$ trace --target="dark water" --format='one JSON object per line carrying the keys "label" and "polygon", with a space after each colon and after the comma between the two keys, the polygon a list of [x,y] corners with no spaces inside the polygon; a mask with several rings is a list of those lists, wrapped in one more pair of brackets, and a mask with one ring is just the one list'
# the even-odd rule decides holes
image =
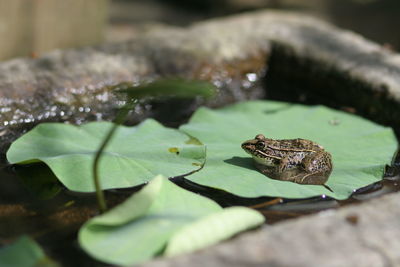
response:
{"label": "dark water", "polygon": [[[77,242],[77,232],[83,223],[94,216],[98,215],[96,197],[94,193],[79,193],[70,191],[61,185],[48,167],[43,164],[36,164],[25,166],[11,166],[3,164],[0,170],[0,245],[7,245],[24,233],[34,238],[44,248],[47,255],[66,266],[86,266],[102,266],[105,265],[92,259],[81,250]],[[110,208],[122,202],[133,193],[139,190],[141,185],[133,188],[109,191],[105,193]]]}
{"label": "dark water", "polygon": [[[24,181],[28,178],[38,181],[42,178],[34,175],[29,177],[23,172],[32,173],[41,171],[47,174],[50,171],[44,166],[37,166],[17,168],[6,166],[2,166],[0,173],[0,240],[2,245],[6,245],[22,234],[28,234],[41,244],[49,256],[57,260],[61,260],[65,266],[73,265],[74,261],[79,263],[94,262],[89,258],[77,247],[76,240],[76,235],[77,231],[83,222],[96,214],[96,204],[94,196],[90,195],[82,195],[78,196],[70,195],[66,190],[61,188],[54,180],[42,185],[42,191],[47,193],[41,193],[40,189],[32,190],[29,184],[35,183],[32,181],[28,182]],[[50,199],[46,199],[45,195],[58,187],[60,191],[57,195]]]}

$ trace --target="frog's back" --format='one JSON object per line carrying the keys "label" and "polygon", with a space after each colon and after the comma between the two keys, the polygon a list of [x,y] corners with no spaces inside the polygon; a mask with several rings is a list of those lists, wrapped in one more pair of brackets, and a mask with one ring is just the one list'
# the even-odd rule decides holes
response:
{"label": "frog's back", "polygon": [[275,149],[285,151],[291,151],[296,152],[296,150],[299,152],[303,151],[304,152],[312,152],[323,151],[324,149],[322,146],[312,141],[305,139],[298,138],[296,139],[288,139],[276,140],[276,142],[272,145]]}

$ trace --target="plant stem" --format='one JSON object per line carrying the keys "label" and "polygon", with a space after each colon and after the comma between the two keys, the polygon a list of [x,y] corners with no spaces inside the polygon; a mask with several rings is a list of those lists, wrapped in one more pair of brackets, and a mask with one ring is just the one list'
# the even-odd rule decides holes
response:
{"label": "plant stem", "polygon": [[98,150],[97,150],[92,167],[94,184],[95,186],[97,200],[100,213],[104,213],[107,209],[107,205],[105,200],[104,193],[102,189],[100,184],[99,173],[99,165],[101,157],[104,151],[114,134],[118,127],[124,122],[129,111],[134,107],[135,103],[128,103],[119,110],[117,115],[111,128],[107,134]]}

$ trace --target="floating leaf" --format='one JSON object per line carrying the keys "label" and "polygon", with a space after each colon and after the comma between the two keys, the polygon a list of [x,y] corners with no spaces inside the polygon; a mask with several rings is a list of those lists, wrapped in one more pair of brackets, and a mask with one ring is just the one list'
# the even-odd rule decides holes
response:
{"label": "floating leaf", "polygon": [[[213,201],[180,188],[162,176],[158,176],[140,191],[132,196],[122,204],[102,215],[89,220],[81,229],[79,233],[79,242],[85,251],[97,259],[111,264],[128,265],[142,262],[162,253],[163,249],[167,246],[169,255],[185,252],[200,248],[227,238],[242,230],[250,228],[262,223],[263,219],[262,215],[255,211],[245,208],[233,209],[228,211],[224,210]],[[191,243],[191,247],[184,247],[187,242]],[[198,226],[199,234],[193,232]],[[166,245],[172,237],[171,246]],[[188,234],[187,239],[184,234]]]}
{"label": "floating leaf", "polygon": [[[207,162],[204,168],[199,172],[186,177],[196,183],[224,190],[242,197],[277,196],[288,198],[305,198],[320,195],[326,195],[339,199],[346,199],[354,190],[380,180],[383,173],[385,164],[389,163],[397,146],[397,142],[392,130],[356,116],[321,106],[312,107],[272,101],[250,101],[237,104],[218,110],[211,110],[203,107],[195,113],[188,124],[183,125],[180,129],[187,133],[200,139],[207,147]],[[283,139],[302,138],[314,141],[324,146],[326,150],[332,154],[334,167],[327,184],[334,192],[329,191],[322,186],[314,185],[302,185],[291,182],[270,179],[256,169],[250,156],[243,151],[240,146],[243,141],[254,138],[259,132],[272,139]]]}
{"label": "floating leaf", "polygon": [[30,238],[26,236],[22,236],[12,244],[0,249],[0,266],[5,266],[32,267],[36,266],[53,267],[60,266],[46,256],[40,247],[35,241]]}
{"label": "floating leaf", "polygon": [[[188,144],[192,138],[177,130],[164,127],[156,121],[149,119],[135,127],[129,127],[121,126],[103,154],[100,164],[100,176],[102,189],[129,187],[145,183],[158,174],[162,174],[168,177],[180,175],[196,170],[204,162],[205,154],[205,149],[204,145]],[[101,142],[112,125],[108,122],[93,122],[79,126],[57,123],[44,123],[37,126],[14,142],[7,153],[7,159],[12,163],[23,164],[42,161],[47,164],[64,185],[71,190],[87,192],[94,191],[92,176],[92,164],[94,156]],[[172,148],[180,153],[171,153]]]}

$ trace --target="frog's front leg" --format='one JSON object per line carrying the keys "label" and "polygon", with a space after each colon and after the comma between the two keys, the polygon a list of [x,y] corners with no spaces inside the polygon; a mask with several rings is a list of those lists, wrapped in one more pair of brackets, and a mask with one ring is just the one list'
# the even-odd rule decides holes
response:
{"label": "frog's front leg", "polygon": [[325,184],[332,170],[332,162],[330,153],[324,151],[320,151],[309,155],[304,158],[301,163],[301,167],[305,172],[294,177],[294,182],[302,184]]}
{"label": "frog's front leg", "polygon": [[276,169],[277,167],[266,166],[266,165],[255,162],[255,165],[260,172],[269,177],[274,179],[278,179],[277,175],[277,171]]}
{"label": "frog's front leg", "polygon": [[263,170],[262,171],[260,167],[261,172],[271,178],[286,181],[294,181],[295,177],[300,173],[303,173],[303,170],[299,171],[299,168],[296,167],[296,165],[292,164],[289,157],[288,156],[284,156],[279,160],[279,164],[272,168],[267,168]]}
{"label": "frog's front leg", "polygon": [[285,171],[289,169],[290,163],[289,157],[288,156],[284,156],[286,157],[281,158],[279,162],[279,164],[277,168],[278,175],[282,175]]}

